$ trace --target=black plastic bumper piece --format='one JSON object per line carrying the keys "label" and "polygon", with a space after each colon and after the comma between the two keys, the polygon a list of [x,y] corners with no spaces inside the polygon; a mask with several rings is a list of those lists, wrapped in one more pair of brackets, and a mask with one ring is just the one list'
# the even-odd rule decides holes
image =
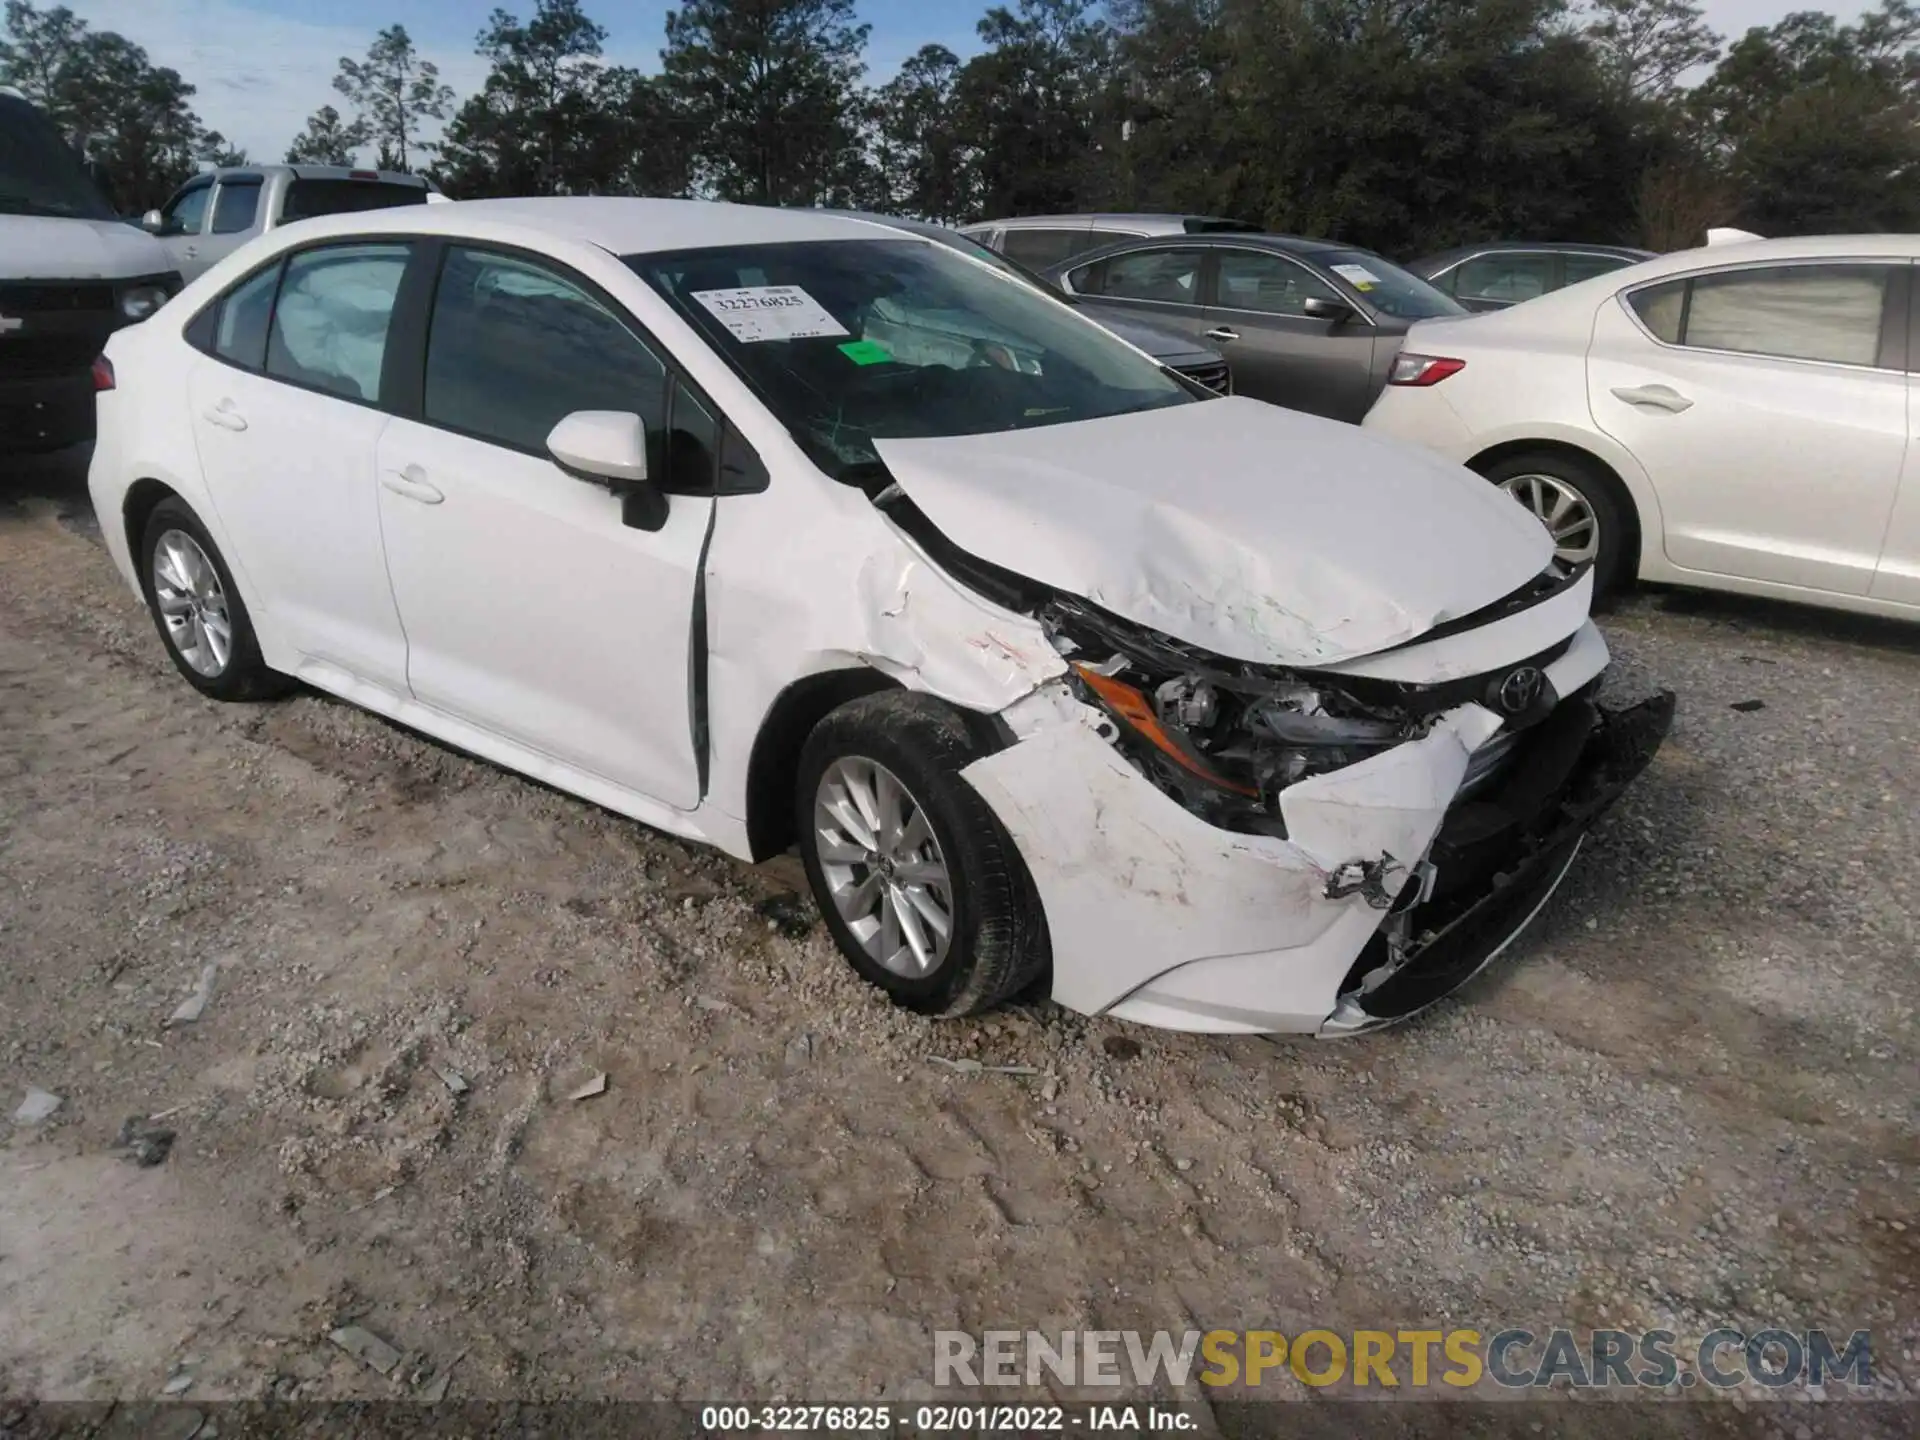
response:
{"label": "black plastic bumper piece", "polygon": [[[1636,705],[1612,711],[1579,696],[1564,702],[1535,732],[1496,790],[1478,795],[1450,811],[1428,856],[1437,871],[1433,893],[1408,914],[1406,961],[1391,978],[1355,1000],[1368,1016],[1383,1021],[1409,1016],[1467,982],[1515,935],[1558,883],[1582,838],[1652,760],[1672,726],[1676,697],[1663,690]],[[1377,933],[1356,962],[1341,989],[1346,995],[1389,958],[1387,936]]]}
{"label": "black plastic bumper piece", "polygon": [[95,438],[95,396],[90,368],[67,374],[0,378],[0,454],[46,453]]}

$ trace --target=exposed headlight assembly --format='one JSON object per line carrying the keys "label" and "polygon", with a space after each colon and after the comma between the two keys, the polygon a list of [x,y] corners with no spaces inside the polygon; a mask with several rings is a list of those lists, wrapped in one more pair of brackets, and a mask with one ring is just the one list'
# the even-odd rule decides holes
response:
{"label": "exposed headlight assembly", "polygon": [[1117,722],[1120,748],[1156,784],[1212,823],[1247,833],[1285,835],[1278,805],[1279,792],[1303,779],[1345,767],[1424,733],[1428,721],[1419,715],[1367,705],[1324,683],[1264,667],[1244,666],[1199,652],[1076,603],[1056,602],[1046,616],[1055,643],[1067,656],[1106,656],[1102,661],[1073,658],[1071,667],[1084,695]]}

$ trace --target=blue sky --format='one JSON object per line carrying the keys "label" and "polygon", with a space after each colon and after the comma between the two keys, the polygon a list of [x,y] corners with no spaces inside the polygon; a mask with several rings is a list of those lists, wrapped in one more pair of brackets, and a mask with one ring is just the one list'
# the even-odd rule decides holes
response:
{"label": "blue sky", "polygon": [[[194,102],[202,120],[259,159],[277,159],[313,109],[337,99],[330,87],[341,54],[359,56],[377,29],[399,20],[459,94],[477,89],[486,71],[472,44],[496,3],[522,16],[532,10],[531,0],[330,0],[319,6],[311,0],[65,0],[76,13],[97,28],[118,31],[147,49],[154,62],[172,66],[200,90]],[[860,16],[873,27],[867,62],[874,78],[884,78],[922,44],[938,40],[964,56],[978,47],[973,27],[989,0],[857,0]],[[585,9],[609,29],[608,58],[646,70],[656,69],[668,0],[585,0]],[[1834,8],[1850,17],[1868,1],[1831,7],[1792,0],[1703,0],[1709,22],[1724,33],[1737,34],[1754,25],[1769,25],[1793,9]]]}

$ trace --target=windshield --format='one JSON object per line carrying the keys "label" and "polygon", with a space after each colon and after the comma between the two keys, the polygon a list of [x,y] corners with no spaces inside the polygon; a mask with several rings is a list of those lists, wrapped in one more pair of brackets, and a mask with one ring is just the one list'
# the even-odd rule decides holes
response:
{"label": "windshield", "polygon": [[1372,307],[1387,315],[1411,320],[1470,314],[1463,306],[1427,281],[1374,254],[1359,251],[1316,252],[1311,258],[1361,294]]}
{"label": "windshield", "polygon": [[8,96],[0,96],[0,213],[110,220],[117,218],[84,169],[78,156],[68,147],[56,127],[31,103]]}
{"label": "windshield", "polygon": [[1196,401],[1196,397],[1161,367],[1020,280],[969,261],[943,244],[905,239],[806,242],[627,257],[625,262],[679,310],[755,390],[819,466],[836,479],[864,480],[879,462],[875,440],[981,434],[1105,417]]}

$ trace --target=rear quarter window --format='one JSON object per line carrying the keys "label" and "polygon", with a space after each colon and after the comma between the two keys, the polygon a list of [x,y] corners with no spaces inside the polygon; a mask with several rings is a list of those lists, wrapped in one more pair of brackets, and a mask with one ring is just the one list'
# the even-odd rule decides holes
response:
{"label": "rear quarter window", "polygon": [[1668,344],[1679,344],[1688,281],[1681,279],[1638,289],[1628,296],[1628,303],[1643,324],[1654,337]]}
{"label": "rear quarter window", "polygon": [[424,186],[410,186],[384,182],[337,179],[296,179],[289,185],[281,214],[282,220],[289,221],[329,214],[352,213],[426,203],[427,192]]}

